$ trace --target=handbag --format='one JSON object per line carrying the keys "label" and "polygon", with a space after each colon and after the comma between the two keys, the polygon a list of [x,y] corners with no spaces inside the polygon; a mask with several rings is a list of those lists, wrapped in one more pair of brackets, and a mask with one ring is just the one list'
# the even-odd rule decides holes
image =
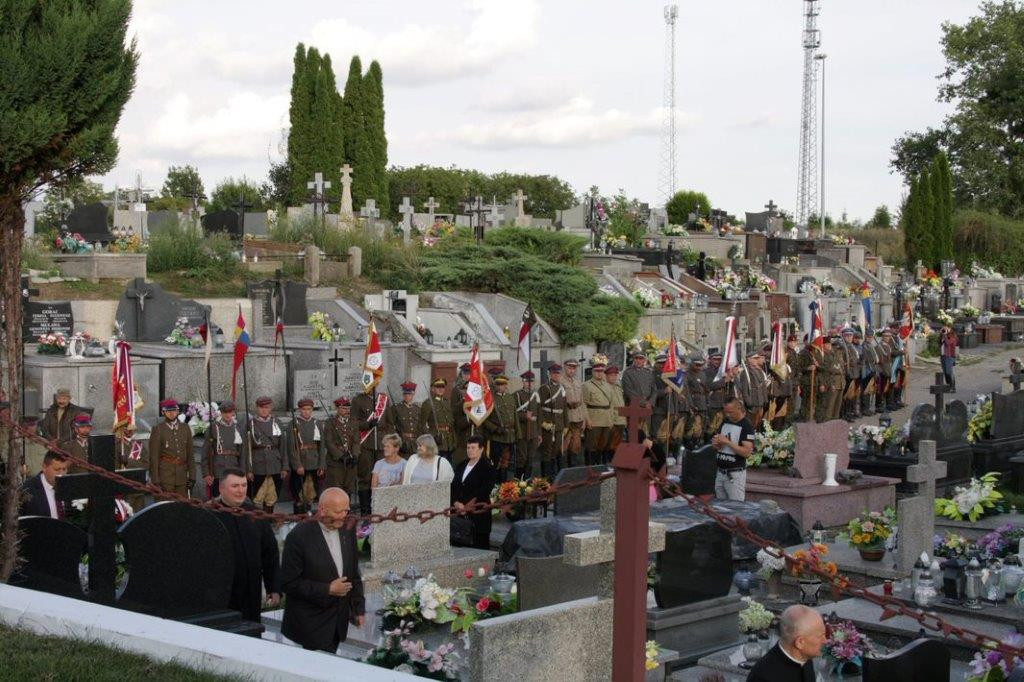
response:
{"label": "handbag", "polygon": [[471,520],[468,516],[452,516],[450,521],[450,543],[454,546],[462,546],[467,547],[472,546],[474,537],[473,524]]}

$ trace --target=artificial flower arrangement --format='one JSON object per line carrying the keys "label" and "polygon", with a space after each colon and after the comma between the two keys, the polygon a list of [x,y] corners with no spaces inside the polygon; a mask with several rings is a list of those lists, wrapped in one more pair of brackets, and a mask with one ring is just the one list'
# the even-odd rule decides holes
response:
{"label": "artificial flower arrangement", "polygon": [[830,296],[836,294],[837,290],[830,278],[826,275],[820,282],[809,280],[803,282],[799,287],[799,293]]}
{"label": "artificial flower arrangement", "polygon": [[937,557],[954,558],[965,558],[974,546],[965,536],[953,532],[947,531],[944,537],[938,534],[933,535],[933,556]]}
{"label": "artificial flower arrangement", "polygon": [[972,522],[986,516],[1003,512],[1003,496],[996,488],[1000,472],[989,472],[979,478],[972,478],[966,486],[956,486],[953,498],[935,498],[935,514],[954,520],[962,521],[965,517]]}
{"label": "artificial flower arrangement", "polygon": [[661,653],[661,649],[656,640],[647,640],[645,646],[645,670],[653,670],[657,669],[659,665],[658,658]]}
{"label": "artificial flower arrangement", "polygon": [[851,621],[841,621],[826,623],[826,634],[827,638],[824,650],[824,656],[831,664],[831,669],[837,676],[845,665],[850,664],[860,667],[865,656],[872,651],[873,646],[869,638],[860,632]]}
{"label": "artificial flower arrangement", "polygon": [[773,429],[770,424],[764,423],[764,433],[754,433],[754,450],[747,463],[749,467],[782,468],[792,465],[795,454],[795,427],[790,427],[779,430]]}
{"label": "artificial flower arrangement", "polygon": [[432,247],[444,238],[455,234],[456,229],[454,224],[443,220],[437,220],[434,224],[425,231],[423,237],[423,242],[424,246]]}
{"label": "artificial flower arrangement", "polygon": [[968,303],[965,304],[955,311],[957,317],[966,319],[978,317],[981,313],[980,309]]}
{"label": "artificial flower arrangement", "polygon": [[403,623],[409,627],[411,633],[426,624],[449,625],[452,633],[466,632],[475,621],[516,612],[517,599],[514,589],[508,596],[492,591],[477,597],[470,588],[442,588],[431,575],[417,580],[413,588],[385,588],[384,595],[386,601],[382,614],[385,628],[393,628]]}
{"label": "artificial flower arrangement", "polygon": [[775,280],[760,272],[751,270],[748,274],[748,280],[750,287],[764,293],[768,293],[776,290],[777,285]]}
{"label": "artificial flower arrangement", "polygon": [[895,445],[906,441],[909,422],[902,425],[896,423],[886,427],[867,424],[858,425],[850,428],[849,439],[851,449],[862,443],[873,443],[878,446]]}
{"label": "artificial flower arrangement", "polygon": [[640,286],[632,291],[633,298],[644,308],[661,308],[661,298],[658,292],[646,287]]}
{"label": "artificial flower arrangement", "polygon": [[767,609],[760,603],[750,597],[742,597],[742,600],[747,606],[739,612],[738,616],[741,633],[755,633],[768,630],[772,624],[775,617],[773,613]]}
{"label": "artificial flower arrangement", "polygon": [[630,246],[630,242],[627,236],[623,235],[606,235],[602,240],[603,245],[612,248],[626,248]]}
{"label": "artificial flower arrangement", "polygon": [[853,245],[856,243],[853,237],[848,237],[838,234],[833,233],[829,235],[829,237],[833,244],[841,246]]}
{"label": "artificial flower arrangement", "polygon": [[1003,279],[1003,275],[993,269],[987,268],[974,261],[973,261],[970,267],[970,276],[975,278],[996,279]]}
{"label": "artificial flower arrangement", "polygon": [[943,309],[939,309],[935,316],[936,321],[942,324],[947,325],[951,325],[954,323],[954,319],[950,312]]}
{"label": "artificial flower arrangement", "polygon": [[666,236],[675,236],[688,237],[689,235],[688,231],[683,226],[679,225],[667,224],[662,231]]}
{"label": "artificial flower arrangement", "polygon": [[756,557],[759,564],[758,575],[767,580],[774,575],[780,575],[786,568],[786,562],[784,557],[777,556],[763,548],[757,552]]}
{"label": "artificial flower arrangement", "polygon": [[[513,503],[530,494],[547,490],[551,485],[549,479],[539,476],[528,479],[524,478],[510,480],[496,485],[491,492],[491,503]],[[494,513],[500,513],[500,509],[495,508]]]}
{"label": "artificial flower arrangement", "polygon": [[1024,526],[1007,523],[984,535],[977,542],[977,548],[984,559],[1003,558],[1018,553],[1020,540],[1024,535]]}
{"label": "artificial flower arrangement", "polygon": [[[991,647],[986,647],[976,653],[969,665],[970,673],[965,682],[1005,682],[1010,673],[1024,664],[1020,658],[1014,656],[1009,660],[996,648],[999,643],[991,642]],[[1024,647],[1024,635],[1014,632],[1003,637],[1001,643],[1017,648]]]}
{"label": "artificial flower arrangement", "polygon": [[718,291],[722,297],[728,299],[735,298],[736,294],[748,288],[740,274],[730,269],[725,271],[720,277],[709,280],[707,283]]}
{"label": "artificial flower arrangement", "polygon": [[179,416],[179,419],[185,423],[190,429],[195,437],[205,434],[211,421],[220,417],[220,412],[217,403],[197,402],[189,402],[184,413]]}
{"label": "artificial flower arrangement", "polygon": [[109,244],[109,250],[113,253],[139,253],[142,249],[142,242],[140,236],[134,233],[130,233],[118,237]]}
{"label": "artificial flower arrangement", "polygon": [[846,533],[852,546],[859,549],[874,549],[882,547],[886,539],[892,535],[895,515],[891,508],[887,508],[884,512],[868,512],[849,521]]}
{"label": "artificial flower arrangement", "polygon": [[658,354],[663,350],[668,347],[670,340],[660,338],[651,332],[647,332],[641,337],[635,337],[627,342],[628,350],[631,353],[639,351],[644,353],[648,358],[649,361],[653,362]]}
{"label": "artificial flower arrangement", "polygon": [[335,342],[340,341],[345,334],[343,329],[339,326],[332,325],[330,315],[327,313],[318,311],[311,314],[308,319],[308,323],[312,327],[311,336],[312,340],[319,340],[331,342]]}
{"label": "artificial flower arrangement", "polygon": [[195,346],[202,345],[202,339],[197,328],[188,324],[188,319],[184,317],[180,317],[176,321],[175,325],[168,337],[165,338],[165,343],[174,345],[189,346]]}
{"label": "artificial flower arrangement", "polygon": [[371,665],[433,680],[459,680],[458,657],[455,643],[445,643],[432,650],[426,648],[422,640],[414,641],[408,638],[415,629],[405,621],[400,621],[393,629],[385,629],[377,646],[368,652],[363,661]]}
{"label": "artificial flower arrangement", "polygon": [[982,440],[987,439],[990,435],[993,419],[993,403],[989,395],[980,396],[978,412],[972,417],[968,424],[968,441],[972,443]]}
{"label": "artificial flower arrangement", "polygon": [[93,251],[93,246],[78,232],[73,233],[63,232],[55,240],[54,245],[60,253],[75,254],[87,253]]}
{"label": "artificial flower arrangement", "polygon": [[36,350],[39,354],[50,355],[62,355],[66,353],[68,344],[68,340],[64,334],[58,333],[45,334],[38,337]]}
{"label": "artificial flower arrangement", "polygon": [[942,288],[943,284],[942,277],[929,268],[924,274],[919,281],[924,286],[929,286],[936,289]]}

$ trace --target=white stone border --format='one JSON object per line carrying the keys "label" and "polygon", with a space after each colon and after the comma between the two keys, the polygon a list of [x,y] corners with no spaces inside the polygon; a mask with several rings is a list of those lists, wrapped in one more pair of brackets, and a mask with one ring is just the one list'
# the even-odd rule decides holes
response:
{"label": "white stone border", "polygon": [[279,644],[256,638],[232,634],[41,592],[0,584],[0,622],[8,626],[41,634],[92,642],[143,655],[161,662],[169,661],[207,672],[253,680],[293,681],[326,680],[358,680],[362,682],[394,682],[420,679],[413,676],[363,664],[340,657]]}

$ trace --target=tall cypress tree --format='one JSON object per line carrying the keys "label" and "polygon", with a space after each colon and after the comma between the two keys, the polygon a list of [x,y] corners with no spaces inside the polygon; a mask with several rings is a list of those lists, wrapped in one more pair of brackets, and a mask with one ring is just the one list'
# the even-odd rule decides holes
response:
{"label": "tall cypress tree", "polygon": [[942,251],[942,259],[955,259],[954,236],[955,238],[953,183],[951,169],[948,158],[944,152],[940,152],[936,157],[933,167],[933,175],[938,177],[937,200],[942,209],[942,218],[939,229],[941,235]]}
{"label": "tall cypress tree", "polygon": [[362,206],[367,198],[375,196],[373,181],[373,157],[369,139],[367,135],[361,62],[357,54],[352,58],[346,83],[342,111],[342,124],[344,131],[345,160],[353,167],[352,188],[353,207],[357,209]]}
{"label": "tall cypress tree", "polygon": [[330,56],[325,53],[321,59],[315,81],[312,109],[313,135],[313,173],[322,172],[325,179],[331,183],[331,188],[326,191],[327,199],[335,203],[340,195],[340,168],[343,162],[343,139],[342,130],[338,117],[337,103],[338,99],[336,80]]}
{"label": "tall cypress tree", "polygon": [[912,177],[910,181],[910,188],[902,212],[902,219],[904,234],[904,245],[908,270],[913,268],[920,257],[919,250],[919,240],[917,232],[920,213],[918,209],[919,199],[918,181],[917,177]]}
{"label": "tall cypress tree", "polygon": [[921,261],[928,267],[934,269],[937,264],[935,257],[935,249],[936,241],[934,232],[935,218],[935,203],[932,188],[931,175],[926,168],[920,175],[918,185],[920,200],[920,222],[917,232],[920,244],[919,249]]}
{"label": "tall cypress tree", "polygon": [[291,182],[289,194],[289,203],[296,206],[304,199],[306,191],[305,183],[309,170],[309,155],[311,150],[310,135],[310,114],[313,94],[308,85],[308,71],[307,52],[303,43],[297,43],[293,62],[293,73],[291,89],[291,99],[289,113],[289,130],[287,154],[287,160],[291,173]]}
{"label": "tall cypress tree", "polygon": [[382,82],[382,72],[379,64],[375,59],[371,64],[362,82],[363,91],[364,119],[373,164],[371,180],[373,188],[372,193],[376,200],[382,216],[388,216],[390,212],[390,199],[387,181],[387,143],[384,122],[384,98]]}

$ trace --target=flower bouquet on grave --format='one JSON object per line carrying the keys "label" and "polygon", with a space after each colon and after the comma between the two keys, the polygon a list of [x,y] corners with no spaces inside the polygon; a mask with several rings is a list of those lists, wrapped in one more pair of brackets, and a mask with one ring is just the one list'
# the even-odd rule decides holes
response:
{"label": "flower bouquet on grave", "polygon": [[633,298],[644,308],[660,308],[662,305],[661,296],[655,291],[646,287],[640,286],[632,291]]}
{"label": "flower bouquet on grave", "polygon": [[36,349],[39,354],[50,355],[64,355],[67,351],[68,341],[64,334],[58,332],[40,336],[37,340],[37,345]]}
{"label": "flower bouquet on grave", "polygon": [[723,298],[730,300],[736,298],[740,292],[748,288],[744,279],[740,274],[730,269],[723,272],[721,276],[710,280],[707,283],[718,291]]}
{"label": "flower bouquet on grave", "polygon": [[972,543],[965,536],[955,533],[947,531],[944,537],[936,533],[933,537],[933,557],[958,558],[965,558],[973,548]]}
{"label": "flower bouquet on grave", "polygon": [[954,318],[949,311],[942,309],[937,311],[935,318],[938,323],[945,325],[952,325],[954,322]]}
{"label": "flower bouquet on grave", "polygon": [[763,293],[769,293],[776,290],[776,284],[775,280],[757,271],[750,271],[747,275],[747,279],[749,288],[754,289]]}
{"label": "flower bouquet on grave", "polygon": [[79,233],[62,232],[55,240],[54,245],[59,252],[69,254],[79,254],[91,252],[94,247]]}
{"label": "flower bouquet on grave", "polygon": [[783,571],[786,569],[786,560],[763,548],[757,551],[756,558],[760,567],[757,574],[764,580],[767,588],[767,596],[769,599],[776,600],[780,598],[781,581]]}
{"label": "flower bouquet on grave", "polygon": [[994,279],[1003,279],[1003,275],[993,269],[987,268],[974,261],[972,261],[969,272],[971,277],[977,278]]}
{"label": "flower bouquet on grave", "polygon": [[968,320],[975,319],[980,315],[981,311],[980,309],[968,303],[953,311],[957,318]]}
{"label": "flower bouquet on grave", "polygon": [[113,253],[139,253],[142,249],[142,243],[140,237],[132,232],[117,237],[109,246],[109,250]]}
{"label": "flower bouquet on grave", "polygon": [[324,312],[314,312],[309,316],[308,321],[312,328],[311,337],[314,340],[320,340],[330,342],[336,342],[341,340],[345,336],[345,332],[340,326],[331,324],[331,319],[329,314]]}
{"label": "flower bouquet on grave", "polygon": [[993,403],[990,396],[986,395],[980,405],[978,411],[970,420],[968,424],[968,442],[973,443],[990,438],[993,419]]}
{"label": "flower bouquet on grave", "polygon": [[972,522],[986,516],[1004,512],[1003,496],[996,488],[1000,472],[989,472],[979,478],[972,478],[967,485],[955,487],[953,498],[935,498],[935,514],[954,520],[961,521],[966,518]]}
{"label": "flower bouquet on grave", "polygon": [[977,547],[983,558],[1004,558],[1018,553],[1020,540],[1024,535],[1024,526],[1009,523],[1001,526],[981,537],[977,542]]}
{"label": "flower bouquet on grave", "polygon": [[[169,344],[189,347],[202,345],[202,340],[197,328],[188,324],[188,319],[184,317],[180,317],[176,321],[175,325],[168,337],[165,338],[165,343]],[[198,338],[199,344],[195,343]]]}
{"label": "flower bouquet on grave", "polygon": [[443,238],[451,236],[456,233],[455,225],[445,220],[436,220],[435,223],[424,232],[423,241],[424,246],[432,247],[439,243]]}
{"label": "flower bouquet on grave", "polygon": [[656,640],[647,640],[645,646],[645,670],[649,671],[656,670],[660,664],[658,660],[662,650]]}
{"label": "flower bouquet on grave", "polygon": [[[970,675],[966,678],[966,682],[1004,682],[1010,673],[1024,664],[1024,660],[1014,656],[1008,660],[996,647],[998,643],[991,641],[991,646],[983,648],[974,654],[973,660],[969,663]],[[1002,638],[1001,643],[1018,648],[1024,646],[1024,635],[1014,632]]]}
{"label": "flower bouquet on grave", "polygon": [[427,649],[422,642],[408,639],[413,630],[403,620],[394,628],[386,629],[376,647],[369,651],[363,661],[368,664],[429,679],[442,680],[458,680],[458,656],[452,643],[443,644],[433,650]]}
{"label": "flower bouquet on grave", "polygon": [[212,419],[217,419],[220,415],[219,409],[217,403],[195,402],[189,402],[183,416],[186,424],[192,432],[193,436],[201,436],[206,432]]}
{"label": "flower bouquet on grave", "polygon": [[681,225],[668,224],[663,228],[662,233],[667,236],[675,236],[688,237],[689,235],[688,231]]}
{"label": "flower bouquet on grave", "polygon": [[[529,479],[523,478],[506,481],[495,486],[491,494],[491,502],[496,504],[505,503],[515,503],[524,497],[531,494],[544,491],[550,488],[550,480],[544,477],[537,476]],[[514,508],[505,513],[510,518],[515,518],[522,515],[522,510],[518,505]],[[499,514],[503,511],[495,508],[492,513]]]}
{"label": "flower bouquet on grave", "polygon": [[870,561],[880,561],[885,553],[885,540],[892,535],[895,518],[894,513],[890,507],[883,512],[868,512],[849,521],[846,532],[850,545],[857,549],[863,559]]}
{"label": "flower bouquet on grave", "polygon": [[869,638],[858,630],[851,621],[826,622],[826,635],[827,639],[823,653],[830,666],[832,674],[840,676],[859,670],[863,663],[863,658],[872,651],[873,646]]}
{"label": "flower bouquet on grave", "polygon": [[795,455],[795,427],[790,427],[780,430],[775,430],[766,422],[763,433],[754,434],[754,450],[747,463],[749,467],[772,468],[784,468],[792,465]]}
{"label": "flower bouquet on grave", "polygon": [[741,599],[747,606],[738,613],[740,631],[746,634],[767,631],[771,626],[774,620],[775,616],[772,612],[768,610],[760,603],[748,596]]}

